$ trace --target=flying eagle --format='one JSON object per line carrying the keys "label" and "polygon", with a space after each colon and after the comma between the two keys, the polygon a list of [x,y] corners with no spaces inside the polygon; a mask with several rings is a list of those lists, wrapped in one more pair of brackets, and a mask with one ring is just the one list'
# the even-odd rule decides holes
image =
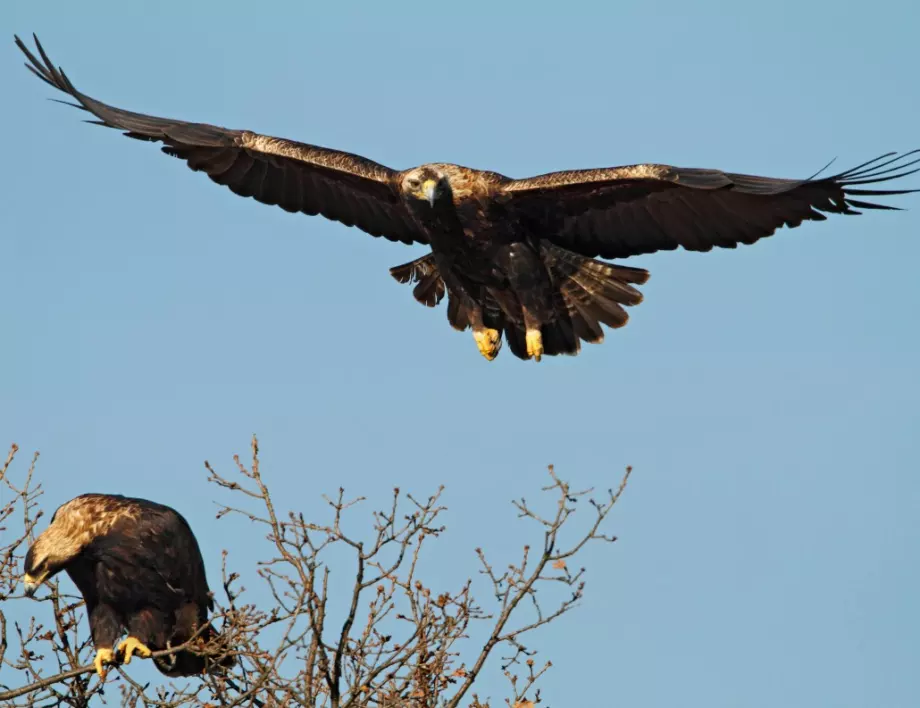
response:
{"label": "flying eagle", "polygon": [[[25,557],[23,582],[26,594],[32,596],[42,583],[64,570],[83,596],[96,654],[93,662],[97,672],[104,679],[107,663],[129,663],[133,655],[145,658],[155,652],[201,639],[202,646],[217,638],[217,632],[208,621],[208,611],[213,608],[202,557],[195,536],[185,519],[172,508],[147,500],[107,494],[83,494],[57,508],[49,526],[30,547]],[[213,668],[204,656],[185,650],[153,659],[158,669],[167,676],[192,676]],[[128,636],[114,651],[114,644],[127,629]],[[219,666],[229,666],[233,661],[223,656]]]}
{"label": "flying eagle", "polygon": [[145,115],[111,107],[78,91],[60,68],[54,66],[35,37],[40,62],[16,36],[16,43],[30,61],[25,65],[41,79],[75,99],[74,105],[94,115],[93,123],[121,130],[130,138],[165,143],[161,149],[240,195],[293,212],[316,214],[391,241],[430,245],[430,254],[389,270],[400,283],[414,283],[414,299],[433,308],[447,295],[449,324],[461,331],[470,328],[481,355],[494,360],[504,339],[517,358],[540,360],[542,355],[578,354],[581,342],[600,342],[605,337],[601,324],[615,329],[627,323],[626,307],[640,303],[643,295],[635,288],[650,277],[647,270],[605,263],[595,258],[617,259],[681,247],[695,252],[753,243],[783,226],[794,227],[806,220],[825,220],[823,212],[858,215],[857,209],[894,209],[862,198],[919,191],[867,189],[863,186],[896,179],[917,171],[919,149],[899,156],[889,153],[844,172],[819,179],[779,179],[657,164],[557,172],[521,179],[452,164],[431,163],[400,172],[357,155],[252,132]]}

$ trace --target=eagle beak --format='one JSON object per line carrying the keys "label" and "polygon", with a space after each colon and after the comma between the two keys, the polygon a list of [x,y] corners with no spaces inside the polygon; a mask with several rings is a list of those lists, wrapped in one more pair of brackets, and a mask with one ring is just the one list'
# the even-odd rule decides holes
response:
{"label": "eagle beak", "polygon": [[430,179],[424,182],[422,186],[422,193],[431,206],[434,206],[437,195],[437,181]]}
{"label": "eagle beak", "polygon": [[22,581],[24,586],[24,592],[27,597],[32,597],[42,583],[42,578],[36,578],[28,574],[24,574]]}

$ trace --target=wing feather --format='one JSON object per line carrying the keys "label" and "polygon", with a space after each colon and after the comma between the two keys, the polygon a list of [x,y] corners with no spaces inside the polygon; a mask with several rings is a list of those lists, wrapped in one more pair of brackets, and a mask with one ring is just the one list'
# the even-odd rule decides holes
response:
{"label": "wing feather", "polygon": [[216,183],[226,186],[236,194],[293,212],[318,215],[358,228],[370,234],[405,243],[427,243],[427,238],[416,226],[399,198],[396,171],[361,156],[243,130],[232,130],[212,125],[162,118],[115,108],[79,92],[61,69],[54,66],[37,38],[33,35],[40,59],[29,50],[19,37],[15,37],[16,44],[28,59],[27,68],[44,82],[72,97],[77,102],[67,103],[94,115],[93,123],[120,130],[135,139],[164,142],[163,152],[186,161],[191,169],[205,173]]}
{"label": "wing feather", "polygon": [[898,209],[854,196],[876,198],[920,191],[916,189],[866,189],[861,186],[897,180],[920,171],[920,149],[899,155],[889,153],[830,177],[796,180],[730,173],[712,169],[684,168],[658,164],[644,164],[604,169],[556,172],[525,179],[504,181],[500,186],[522,218],[539,228],[542,236],[559,246],[589,257],[619,258],[681,247],[694,251],[708,251],[714,247],[735,248],[739,244],[751,244],[785,226],[792,228],[807,220],[826,220],[825,213],[859,214],[858,209]]}

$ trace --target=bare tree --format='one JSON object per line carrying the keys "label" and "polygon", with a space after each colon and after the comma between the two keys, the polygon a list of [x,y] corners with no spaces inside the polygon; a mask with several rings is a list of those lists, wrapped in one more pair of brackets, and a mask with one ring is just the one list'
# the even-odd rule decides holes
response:
{"label": "bare tree", "polygon": [[[29,622],[8,622],[12,602],[27,603],[20,586],[23,556],[43,515],[35,472],[38,453],[18,483],[9,474],[17,449],[14,444],[0,472],[0,552],[0,670],[17,677],[16,687],[0,684],[0,700],[4,706],[87,705],[113,702],[131,706],[171,708],[181,706],[310,706],[336,708],[457,708],[462,703],[473,708],[489,708],[473,691],[488,659],[498,660],[510,687],[505,703],[514,708],[530,708],[543,701],[537,684],[552,663],[535,663],[535,653],[524,642],[533,631],[575,608],[585,589],[584,568],[573,571],[568,563],[590,540],[615,541],[600,528],[625,488],[631,469],[600,501],[591,496],[592,490],[576,491],[549,466],[549,483],[542,489],[554,499],[544,513],[521,499],[513,503],[519,517],[537,523],[543,536],[535,547],[525,546],[519,559],[500,570],[477,548],[479,581],[489,599],[486,610],[474,599],[472,578],[452,592],[434,593],[420,563],[424,551],[446,530],[441,524],[443,486],[424,500],[395,489],[385,509],[372,512],[363,536],[345,528],[365,499],[347,497],[342,489],[328,502],[328,520],[308,521],[301,512],[278,509],[260,472],[258,442],[253,437],[251,465],[246,467],[237,456],[232,474],[220,474],[206,461],[207,478],[235,502],[218,507],[217,519],[238,518],[263,529],[266,546],[253,576],[266,587],[270,603],[253,602],[223,551],[220,590],[215,593],[214,625],[221,628],[222,645],[204,648],[194,642],[155,654],[162,655],[183,649],[234,654],[238,659],[231,670],[190,680],[143,684],[131,677],[130,667],[117,665],[104,682],[95,675],[91,662],[94,652],[80,597],[67,594],[55,580],[26,615]],[[332,585],[327,560],[333,548],[348,550],[356,571],[349,583]],[[560,531],[568,528],[581,500],[590,506],[591,517],[567,544],[560,541]],[[553,606],[545,607],[539,587],[562,588]],[[347,598],[344,619],[332,616],[330,597]]]}

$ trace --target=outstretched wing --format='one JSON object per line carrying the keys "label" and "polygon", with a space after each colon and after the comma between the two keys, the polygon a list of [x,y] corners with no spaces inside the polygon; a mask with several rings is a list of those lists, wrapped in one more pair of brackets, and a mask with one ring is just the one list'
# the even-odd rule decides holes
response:
{"label": "outstretched wing", "polygon": [[519,213],[541,231],[543,236],[562,247],[589,257],[620,258],[681,247],[694,251],[710,251],[714,246],[734,248],[740,243],[751,244],[774,233],[781,226],[795,227],[807,220],[826,220],[824,213],[859,214],[855,209],[896,209],[861,199],[920,191],[865,189],[863,185],[891,181],[918,171],[920,149],[897,156],[893,152],[836,175],[820,179],[790,180],[729,173],[716,170],[649,164],[603,169],[559,172],[502,183],[501,190],[510,196]]}
{"label": "outstretched wing", "polygon": [[33,34],[41,60],[31,53],[19,37],[15,37],[16,43],[30,61],[25,66],[42,80],[74,98],[76,103],[70,104],[89,112],[97,119],[89,122],[121,130],[129,137],[164,143],[163,152],[186,161],[191,169],[204,172],[215,182],[229,187],[234,193],[294,212],[323,216],[348,226],[354,226],[374,236],[382,236],[392,241],[427,243],[426,237],[417,228],[399,198],[395,171],[360,156],[242,130],[232,130],[206,124],[167,119],[121,110],[98,101],[78,91],[60,68],[55,68],[37,39]]}

